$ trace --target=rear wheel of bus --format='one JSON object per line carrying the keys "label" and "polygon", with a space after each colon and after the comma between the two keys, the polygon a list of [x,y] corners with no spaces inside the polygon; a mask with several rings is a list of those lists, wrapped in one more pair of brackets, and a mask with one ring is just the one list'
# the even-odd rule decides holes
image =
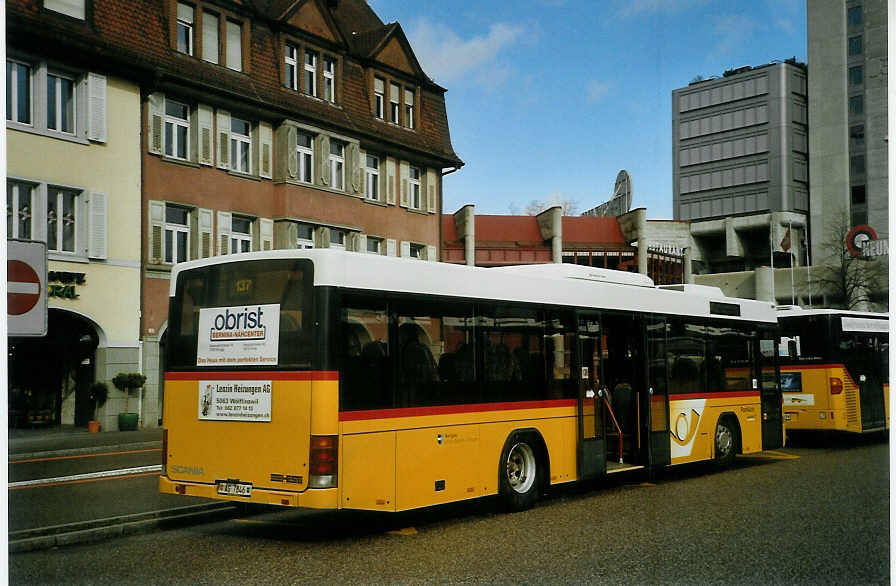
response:
{"label": "rear wheel of bus", "polygon": [[540,450],[530,434],[513,433],[508,439],[502,451],[499,467],[499,493],[504,508],[509,511],[521,511],[531,508],[538,499],[540,493],[543,462],[540,458]]}
{"label": "rear wheel of bus", "polygon": [[715,432],[715,462],[718,467],[723,468],[730,467],[733,462],[737,452],[738,440],[738,428],[732,421],[730,417],[723,416],[718,420]]}

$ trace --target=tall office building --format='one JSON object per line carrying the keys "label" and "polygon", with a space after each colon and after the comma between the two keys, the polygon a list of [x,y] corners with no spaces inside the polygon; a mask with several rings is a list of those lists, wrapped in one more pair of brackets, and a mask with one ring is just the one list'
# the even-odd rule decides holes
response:
{"label": "tall office building", "polygon": [[809,78],[809,142],[811,195],[811,245],[814,263],[824,261],[830,226],[839,222],[841,217],[848,217],[850,226],[868,225],[881,240],[888,237],[887,105],[887,3],[883,0],[812,0],[807,7]]}
{"label": "tall office building", "polygon": [[773,252],[793,259],[795,265],[805,264],[805,251],[801,245],[809,211],[809,191],[807,111],[807,75],[805,65],[790,59],[786,62],[728,70],[722,77],[697,81],[673,91],[672,100],[674,219],[691,221],[694,267],[697,273],[741,272],[768,265]]}

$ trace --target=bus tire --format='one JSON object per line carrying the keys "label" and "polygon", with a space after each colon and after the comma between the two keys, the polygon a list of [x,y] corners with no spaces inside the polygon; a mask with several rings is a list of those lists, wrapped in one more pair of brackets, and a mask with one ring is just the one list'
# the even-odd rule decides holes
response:
{"label": "bus tire", "polygon": [[542,464],[539,458],[539,448],[529,435],[514,433],[508,438],[502,451],[499,466],[499,493],[504,509],[510,512],[522,511],[531,508],[539,498],[541,488]]}
{"label": "bus tire", "polygon": [[738,440],[738,431],[736,426],[729,417],[721,417],[717,423],[714,436],[715,464],[721,468],[727,468],[731,466],[737,452]]}

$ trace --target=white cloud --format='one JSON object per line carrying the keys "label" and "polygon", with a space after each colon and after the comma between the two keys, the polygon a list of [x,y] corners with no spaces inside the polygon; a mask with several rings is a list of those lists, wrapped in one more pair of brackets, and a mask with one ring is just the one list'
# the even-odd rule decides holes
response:
{"label": "white cloud", "polygon": [[588,83],[586,94],[588,103],[594,103],[598,102],[606,96],[610,88],[610,83],[593,80]]}
{"label": "white cloud", "polygon": [[713,34],[718,39],[715,48],[715,52],[721,54],[729,53],[739,47],[743,47],[745,43],[756,31],[759,27],[758,23],[753,19],[747,16],[740,14],[733,14],[718,18],[713,27]]}
{"label": "white cloud", "polygon": [[478,72],[480,80],[489,78],[487,70],[492,68],[502,73],[501,77],[506,77],[507,69],[497,63],[500,53],[518,43],[525,31],[523,26],[507,23],[495,23],[490,26],[487,34],[464,39],[446,26],[422,18],[413,25],[408,34],[409,39],[417,57],[426,73],[438,83],[452,82],[463,77],[472,72]]}
{"label": "white cloud", "polygon": [[705,3],[709,0],[622,0],[617,2],[618,10],[618,14],[623,17],[630,17],[661,12],[671,13],[686,10],[696,5]]}

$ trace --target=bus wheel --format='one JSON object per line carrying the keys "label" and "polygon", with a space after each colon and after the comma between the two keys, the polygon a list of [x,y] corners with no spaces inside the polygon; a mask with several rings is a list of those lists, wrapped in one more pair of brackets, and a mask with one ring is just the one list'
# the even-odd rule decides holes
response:
{"label": "bus wheel", "polygon": [[499,467],[500,478],[499,482],[501,498],[506,509],[510,511],[520,511],[528,509],[534,505],[538,498],[540,487],[540,471],[535,449],[529,439],[519,435],[513,435],[507,442],[503,450]]}
{"label": "bus wheel", "polygon": [[732,425],[728,419],[722,418],[717,423],[715,434],[715,462],[719,467],[726,468],[730,466],[734,460],[736,452],[736,430]]}

